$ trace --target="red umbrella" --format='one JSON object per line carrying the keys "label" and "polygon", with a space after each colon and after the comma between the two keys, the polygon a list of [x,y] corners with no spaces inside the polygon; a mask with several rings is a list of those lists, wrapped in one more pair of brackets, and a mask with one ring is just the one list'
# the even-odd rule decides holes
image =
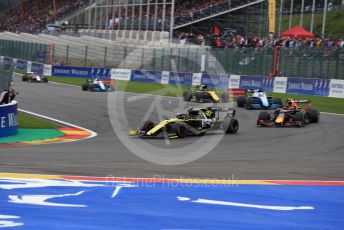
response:
{"label": "red umbrella", "polygon": [[281,37],[299,38],[306,39],[306,38],[310,39],[314,39],[316,37],[313,34],[299,26],[294,26],[294,27],[287,31],[281,33]]}

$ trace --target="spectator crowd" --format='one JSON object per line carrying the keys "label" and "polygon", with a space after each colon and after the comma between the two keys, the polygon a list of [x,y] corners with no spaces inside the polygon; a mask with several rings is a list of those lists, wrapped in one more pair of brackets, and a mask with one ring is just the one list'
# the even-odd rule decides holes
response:
{"label": "spectator crowd", "polygon": [[53,22],[58,19],[82,7],[90,1],[86,0],[56,0],[56,9],[55,13],[52,1],[34,1],[36,2],[26,0],[28,1],[23,1],[23,3],[8,10],[0,15],[0,31],[9,31],[18,33],[22,32],[31,33],[36,33],[46,29],[46,25]]}

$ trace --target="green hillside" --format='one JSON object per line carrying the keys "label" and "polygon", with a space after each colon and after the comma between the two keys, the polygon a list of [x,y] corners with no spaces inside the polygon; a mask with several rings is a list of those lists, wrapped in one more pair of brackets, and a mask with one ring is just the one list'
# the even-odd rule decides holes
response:
{"label": "green hillside", "polygon": [[[341,10],[334,10],[330,12],[328,12],[327,17],[325,36],[327,37],[332,34],[335,38],[344,38],[344,9],[339,9]],[[321,13],[317,13],[319,14],[315,14],[315,16],[314,33],[317,34],[321,33],[322,27],[323,14]],[[310,30],[311,20],[311,14],[304,14],[304,18],[303,27],[306,29]],[[282,19],[282,31],[289,29],[289,15],[284,15]],[[293,15],[292,26],[299,25],[300,21],[300,15]]]}

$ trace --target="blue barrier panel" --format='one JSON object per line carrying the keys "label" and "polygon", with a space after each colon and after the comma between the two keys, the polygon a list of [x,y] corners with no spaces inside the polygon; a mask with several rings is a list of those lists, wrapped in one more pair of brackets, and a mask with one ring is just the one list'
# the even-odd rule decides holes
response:
{"label": "blue barrier panel", "polygon": [[17,133],[18,126],[17,115],[17,102],[12,102],[12,103],[4,105],[0,105],[0,137],[4,137],[16,135]]}
{"label": "blue barrier panel", "polygon": [[131,81],[143,82],[150,83],[161,83],[162,73],[161,71],[153,71],[137,70],[133,70],[132,72]]}
{"label": "blue barrier panel", "polygon": [[169,80],[169,84],[178,85],[182,85],[191,86],[192,84],[193,73],[186,73],[170,72]]}
{"label": "blue barrier panel", "polygon": [[16,69],[19,70],[26,71],[27,69],[27,61],[23,60],[17,60]]}
{"label": "blue barrier panel", "polygon": [[110,79],[111,75],[111,70],[107,68],[98,68],[78,67],[58,66],[53,66],[52,69],[52,76],[61,77],[69,77],[74,78],[72,77],[83,78],[93,78],[106,79]]}
{"label": "blue barrier panel", "polygon": [[44,70],[44,64],[39,63],[35,63],[33,62],[31,66],[31,72],[35,72],[39,74],[43,74]]}
{"label": "blue barrier panel", "polygon": [[206,85],[210,88],[228,88],[229,80],[229,75],[225,74],[226,75],[220,75],[204,73],[202,76],[202,80],[201,83],[202,85]]}
{"label": "blue barrier panel", "polygon": [[240,81],[240,88],[248,89],[252,90],[257,89],[262,89],[266,91],[272,92],[274,87],[274,78],[270,77],[258,76],[241,76]]}
{"label": "blue barrier panel", "polygon": [[324,96],[329,96],[330,86],[330,80],[324,79],[319,79],[299,78],[288,78],[287,89],[287,93],[292,94],[303,94],[307,95]]}

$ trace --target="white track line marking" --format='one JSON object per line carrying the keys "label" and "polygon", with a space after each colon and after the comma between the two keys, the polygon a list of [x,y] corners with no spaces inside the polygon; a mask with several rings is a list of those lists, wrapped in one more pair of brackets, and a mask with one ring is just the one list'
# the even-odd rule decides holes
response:
{"label": "white track line marking", "polygon": [[340,116],[344,116],[344,114],[331,113],[325,112],[321,112],[319,113],[330,115]]}
{"label": "white track line marking", "polygon": [[[25,110],[19,109],[17,110],[34,116],[36,116],[45,119],[53,121],[64,125],[80,129],[90,132],[91,134],[90,136],[82,139],[77,140],[73,140],[67,141],[66,142],[80,141],[81,140],[90,139],[96,137],[98,134],[95,132],[90,130],[73,124],[66,122],[53,118],[43,115],[32,112]],[[59,143],[61,143],[60,141]]]}

